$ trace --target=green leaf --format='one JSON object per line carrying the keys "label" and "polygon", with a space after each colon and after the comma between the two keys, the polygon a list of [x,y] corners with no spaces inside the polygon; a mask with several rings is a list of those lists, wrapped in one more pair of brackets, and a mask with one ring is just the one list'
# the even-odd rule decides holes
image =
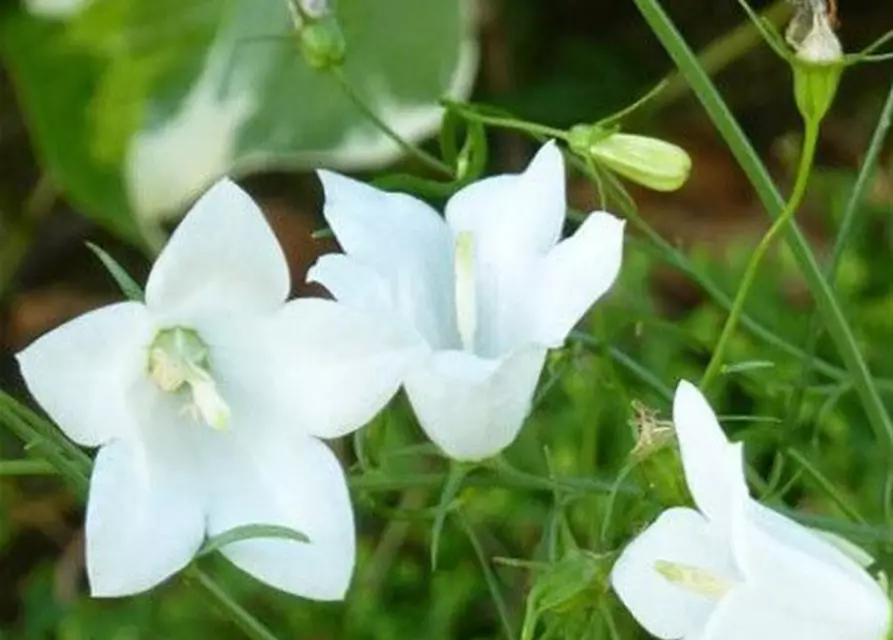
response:
{"label": "green leaf", "polygon": [[262,538],[289,540],[302,543],[307,543],[311,540],[303,533],[290,528],[278,525],[252,524],[235,527],[208,539],[198,553],[198,557],[206,555],[218,550],[227,545],[246,540]]}
{"label": "green leaf", "polygon": [[522,640],[533,639],[537,623],[544,612],[553,611],[565,614],[573,610],[594,607],[597,603],[596,594],[603,590],[607,567],[607,556],[598,555],[588,551],[577,549],[569,549],[561,560],[551,566],[538,576],[529,594],[522,634]]}
{"label": "green leaf", "polygon": [[[312,69],[302,57],[286,3],[282,0],[202,0],[186,3],[175,0],[96,0],[68,21],[49,21],[29,15],[23,7],[7,11],[0,20],[0,54],[10,69],[41,159],[77,208],[122,237],[137,242],[142,227],[183,209],[220,176],[270,168],[309,168],[323,164],[344,169],[371,168],[401,157],[401,147],[382,133],[346,94],[332,73]],[[477,46],[464,0],[344,0],[336,4],[337,19],[348,45],[342,73],[354,94],[401,137],[417,142],[438,131],[443,111],[437,101],[444,96],[464,98],[470,90],[477,63]]]}
{"label": "green leaf", "polygon": [[436,570],[440,538],[447,514],[455,507],[455,499],[466,476],[474,469],[476,465],[451,461],[450,470],[444,483],[436,511],[431,533],[430,561],[432,570]]}
{"label": "green leaf", "polygon": [[97,256],[114,280],[124,295],[131,301],[144,302],[144,294],[142,289],[138,283],[129,275],[125,269],[106,252],[98,246],[87,241],[88,248]]}

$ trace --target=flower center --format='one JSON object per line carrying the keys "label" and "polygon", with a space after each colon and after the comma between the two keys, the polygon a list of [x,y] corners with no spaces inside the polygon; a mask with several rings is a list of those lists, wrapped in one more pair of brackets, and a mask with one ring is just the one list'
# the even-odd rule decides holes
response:
{"label": "flower center", "polygon": [[668,581],[696,594],[706,597],[712,600],[720,600],[733,586],[731,582],[702,569],[688,565],[661,560],[657,560],[654,566],[655,570]]}
{"label": "flower center", "polygon": [[149,375],[162,391],[173,394],[188,394],[190,399],[185,408],[194,418],[216,429],[222,429],[227,425],[230,415],[229,407],[219,393],[210,372],[209,349],[196,331],[183,327],[173,327],[159,331],[149,347],[148,367]]}
{"label": "flower center", "polygon": [[457,236],[455,243],[455,293],[457,325],[463,349],[468,352],[473,351],[477,324],[475,267],[475,251],[473,237],[470,231],[462,231]]}

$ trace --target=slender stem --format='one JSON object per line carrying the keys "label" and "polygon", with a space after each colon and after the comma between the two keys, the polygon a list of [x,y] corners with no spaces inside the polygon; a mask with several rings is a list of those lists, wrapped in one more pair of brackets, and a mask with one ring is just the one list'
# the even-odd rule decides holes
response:
{"label": "slender stem", "polygon": [[[465,481],[466,486],[515,488],[535,492],[544,492],[551,493],[558,490],[570,493],[604,493],[613,490],[615,483],[590,477],[559,477],[552,479],[531,474],[515,468],[502,465],[497,468],[491,465],[495,472],[484,476],[476,475],[469,476]],[[441,487],[447,478],[445,473],[433,473],[386,475],[375,472],[371,472],[367,474],[349,477],[348,481],[351,489],[356,490],[382,492],[401,491],[414,487],[429,487],[433,489]],[[620,492],[633,494],[637,492],[636,488],[626,483],[620,488]]]}
{"label": "slender stem", "polygon": [[454,102],[446,102],[448,108],[454,110],[468,120],[478,122],[482,124],[520,131],[533,135],[544,136],[564,140],[569,136],[567,131],[537,123],[529,122],[509,117],[503,117],[483,114],[460,103]]}
{"label": "slender stem", "polygon": [[[697,54],[703,69],[712,75],[721,71],[737,60],[757,47],[762,41],[760,32],[751,19],[745,19],[740,25],[716,39]],[[688,93],[689,87],[684,77],[677,70],[668,78],[666,88],[657,95],[652,105],[654,108],[664,107]],[[760,12],[760,17],[778,26],[790,16],[793,9],[792,5],[784,0],[777,0]]]}
{"label": "slender stem", "polygon": [[[784,203],[761,160],[708,76],[702,70],[695,56],[657,0],[634,0],[639,10],[687,80],[754,187],[766,210],[775,218],[783,209]],[[878,439],[884,443],[888,459],[893,453],[893,425],[848,323],[830,287],[825,279],[809,245],[796,223],[792,221],[787,230],[789,246],[810,288],[826,327],[851,375],[869,421]]]}
{"label": "slender stem", "polygon": [[507,640],[512,640],[516,637],[510,617],[507,605],[500,589],[497,578],[488,558],[473,528],[461,511],[458,510],[452,513],[465,533],[479,562],[492,597],[498,614],[504,635]]}
{"label": "slender stem", "polygon": [[27,445],[31,447],[64,476],[69,480],[75,490],[81,495],[85,495],[87,490],[90,466],[90,459],[51,425],[42,422],[8,395],[0,390],[0,424],[4,425]]}
{"label": "slender stem", "polygon": [[188,575],[227,613],[229,617],[246,635],[254,640],[278,640],[277,636],[252,615],[224,590],[207,574],[195,565],[188,570]]}
{"label": "slender stem", "polygon": [[335,67],[330,71],[344,93],[363,114],[373,124],[386,136],[397,144],[408,154],[416,158],[430,168],[449,177],[453,177],[453,170],[444,162],[415,145],[408,142],[389,126],[366,102],[356,91],[350,83],[341,68]]}
{"label": "slender stem", "polygon": [[722,365],[725,352],[734,334],[745,303],[760,266],[765,255],[778,235],[793,218],[803,199],[810,175],[818,138],[819,125],[818,121],[806,122],[805,133],[794,188],[787,204],[781,214],[776,218],[751,255],[728,316],[699,387],[706,391],[719,372]]}
{"label": "slender stem", "polygon": [[577,342],[593,350],[604,349],[612,360],[633,374],[665,400],[669,402],[673,396],[673,390],[662,382],[657,375],[616,347],[603,343],[592,335],[579,331],[572,331],[568,337],[569,341]]}
{"label": "slender stem", "polygon": [[812,477],[821,490],[825,492],[829,497],[851,520],[860,524],[867,524],[866,520],[855,507],[851,506],[846,499],[837,489],[834,485],[806,456],[796,449],[788,448],[787,453],[808,475]]}
{"label": "slender stem", "polygon": [[79,447],[71,441],[53,424],[26,407],[11,396],[0,390],[0,417],[5,412],[23,424],[34,434],[32,440],[47,442],[57,449],[63,452],[75,462],[84,472],[88,474],[92,462],[89,456]]}
{"label": "slender stem", "polygon": [[59,472],[45,460],[25,460],[10,460],[0,461],[0,477],[7,476],[53,475]]}
{"label": "slender stem", "polygon": [[[848,199],[837,235],[831,258],[825,268],[824,274],[830,285],[834,289],[839,264],[855,224],[856,214],[870,180],[875,171],[879,157],[893,120],[893,85],[891,85],[864,159]],[[817,314],[813,313],[810,319],[808,333],[809,338],[804,350],[800,383],[791,398],[787,412],[791,420],[798,420],[806,388],[808,387],[813,370],[813,364],[821,329]]]}

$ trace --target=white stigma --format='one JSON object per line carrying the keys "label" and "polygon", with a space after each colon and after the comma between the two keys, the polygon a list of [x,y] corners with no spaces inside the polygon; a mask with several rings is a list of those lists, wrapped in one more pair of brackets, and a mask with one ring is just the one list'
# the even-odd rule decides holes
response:
{"label": "white stigma", "polygon": [[457,236],[455,243],[455,296],[457,325],[463,349],[468,352],[473,352],[477,323],[475,268],[475,254],[473,237],[470,231],[462,231]]}
{"label": "white stigma", "polygon": [[209,355],[208,347],[194,330],[181,327],[173,327],[158,332],[149,349],[148,371],[150,376],[162,391],[173,394],[178,394],[185,391],[191,395],[191,400],[183,409],[196,419],[215,429],[224,429],[229,421],[230,409],[218,391],[210,372]]}
{"label": "white stigma", "polygon": [[715,600],[722,598],[733,586],[731,582],[702,569],[688,565],[661,560],[657,560],[654,566],[655,570],[668,581],[696,594]]}

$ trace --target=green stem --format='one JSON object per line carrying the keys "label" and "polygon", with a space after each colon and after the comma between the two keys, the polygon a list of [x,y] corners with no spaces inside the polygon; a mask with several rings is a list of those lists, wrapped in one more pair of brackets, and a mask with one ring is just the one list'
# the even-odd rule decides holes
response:
{"label": "green stem", "polygon": [[798,169],[792,194],[786,206],[760,241],[750,257],[727,319],[700,384],[701,390],[706,390],[719,372],[723,362],[723,357],[734,334],[746,300],[765,255],[778,235],[793,218],[803,199],[810,175],[818,138],[819,126],[818,121],[806,122],[804,137]]}
{"label": "green stem", "polygon": [[[713,41],[699,52],[698,58],[702,67],[707,73],[714,75],[754,49],[762,42],[761,34],[751,19],[745,19],[742,24]],[[684,77],[677,70],[668,79],[665,89],[656,96],[652,104],[652,108],[664,107],[688,93],[689,87]],[[779,25],[790,16],[794,6],[784,0],[778,0],[760,12],[760,17],[774,24]]]}
{"label": "green stem", "polygon": [[53,475],[58,473],[55,467],[44,460],[10,460],[0,461],[0,477],[7,476]]}
{"label": "green stem", "polygon": [[336,67],[331,69],[331,73],[346,96],[364,115],[374,125],[387,137],[397,144],[403,151],[417,159],[430,168],[449,177],[453,177],[453,170],[445,163],[431,154],[405,140],[384,121],[366,102],[356,91],[349,82],[341,68]]}
{"label": "green stem", "polygon": [[196,566],[192,566],[187,573],[188,577],[194,580],[221,608],[225,610],[229,617],[246,635],[254,640],[278,640],[277,636],[253,616],[225,591],[221,588],[219,584],[203,571]]}
{"label": "green stem", "polygon": [[524,132],[536,136],[543,136],[567,141],[568,135],[567,130],[562,130],[542,124],[524,121],[510,117],[503,117],[483,114],[460,103],[448,101],[444,101],[448,109],[455,111],[467,120],[477,122],[482,124]]}
{"label": "green stem", "polygon": [[661,381],[655,373],[644,366],[616,347],[602,342],[593,336],[580,331],[572,331],[568,337],[568,341],[577,342],[593,350],[600,350],[604,349],[611,360],[626,369],[668,402],[673,399],[673,390]]}
{"label": "green stem", "polygon": [[47,430],[41,426],[36,426],[24,415],[16,410],[16,402],[0,390],[0,423],[17,436],[32,452],[40,455],[66,478],[80,496],[86,495],[89,482],[89,458],[78,450],[79,455],[72,455],[67,445],[74,446],[69,443],[60,443],[65,437],[56,438],[48,437]]}
{"label": "green stem", "polygon": [[473,528],[461,511],[458,510],[452,513],[465,533],[471,545],[480,565],[493,600],[501,625],[504,636],[508,640],[512,640],[516,637],[511,620],[506,602],[499,586],[498,580],[484,549]]}
{"label": "green stem", "polygon": [[[480,487],[499,487],[521,489],[533,492],[543,492],[552,493],[557,490],[570,493],[605,493],[614,489],[614,483],[589,477],[560,477],[552,479],[534,475],[512,467],[488,465],[495,472],[484,476],[472,475],[465,479],[465,485]],[[352,490],[383,492],[402,491],[415,487],[428,487],[434,489],[442,487],[447,477],[445,473],[424,473],[416,474],[386,475],[376,472],[372,472],[362,475],[349,477],[348,482]],[[635,486],[625,485],[619,490],[624,493],[636,493]]]}
{"label": "green stem", "polygon": [[[824,274],[831,287],[835,287],[837,272],[842,256],[855,224],[856,214],[870,180],[874,174],[882,148],[893,121],[893,85],[891,85],[864,159],[848,199],[837,235],[831,258],[825,268]],[[815,354],[821,329],[817,314],[813,313],[810,319],[808,333],[809,338],[805,347],[802,362],[802,373],[800,382],[788,406],[788,414],[791,420],[798,421],[806,389],[809,385],[814,366]]]}
{"label": "green stem", "polygon": [[808,475],[812,477],[821,490],[826,493],[831,500],[853,521],[860,524],[867,524],[865,518],[859,513],[858,509],[850,505],[846,499],[837,489],[834,485],[806,456],[796,449],[788,448],[787,453]]}
{"label": "green stem", "polygon": [[[784,209],[784,203],[761,160],[709,78],[700,67],[697,59],[662,8],[658,0],[634,0],[639,10],[689,83],[755,189],[766,210],[775,218]],[[869,421],[878,439],[883,442],[888,458],[893,452],[893,425],[846,319],[812,252],[808,242],[793,220],[786,230],[789,245],[811,290],[819,311],[832,338],[851,375]]]}
{"label": "green stem", "polygon": [[91,459],[81,448],[71,441],[53,424],[28,408],[11,396],[0,390],[0,419],[5,414],[9,416],[11,421],[24,427],[30,435],[31,441],[45,443],[60,451],[75,462],[83,473],[88,475],[92,463]]}

